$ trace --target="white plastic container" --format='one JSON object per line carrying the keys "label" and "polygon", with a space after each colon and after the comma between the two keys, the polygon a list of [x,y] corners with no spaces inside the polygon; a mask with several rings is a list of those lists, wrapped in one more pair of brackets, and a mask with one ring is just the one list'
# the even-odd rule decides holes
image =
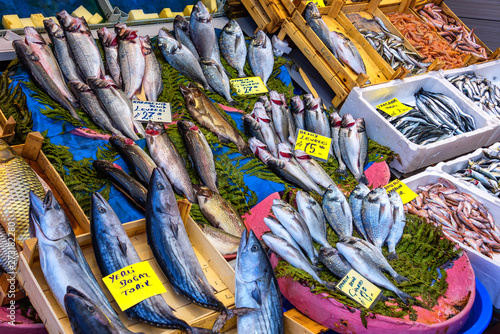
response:
{"label": "white plastic container", "polygon": [[[500,307],[500,255],[496,255],[494,260],[471,248],[467,245],[460,243],[460,246],[466,251],[474,270],[476,276],[486,288],[492,300],[495,307]],[[500,227],[500,208],[497,203],[493,201],[490,197],[483,196],[483,193],[473,187],[466,187],[460,182],[456,182],[456,180],[445,173],[434,170],[427,170],[427,171],[417,174],[409,178],[402,180],[409,188],[416,192],[418,186],[424,186],[432,183],[436,183],[441,178],[451,181],[461,192],[470,194],[487,208],[491,213],[497,226]]]}
{"label": "white plastic container", "polygon": [[[399,155],[401,161],[395,160],[391,163],[392,167],[404,174],[472,151],[483,146],[490,145],[498,140],[497,135],[500,131],[499,122],[496,118],[491,118],[460,93],[449,83],[437,73],[430,73],[401,80],[395,80],[384,84],[361,88],[357,87],[352,90],[341,110],[341,114],[350,113],[356,118],[364,117],[366,124],[367,134],[372,140],[389,147]],[[429,91],[443,94],[453,99],[461,109],[471,115],[475,119],[476,130],[459,135],[426,145],[418,145],[413,143],[397,130],[376,110],[375,106],[395,98],[404,103],[416,106],[414,95],[420,88]]]}

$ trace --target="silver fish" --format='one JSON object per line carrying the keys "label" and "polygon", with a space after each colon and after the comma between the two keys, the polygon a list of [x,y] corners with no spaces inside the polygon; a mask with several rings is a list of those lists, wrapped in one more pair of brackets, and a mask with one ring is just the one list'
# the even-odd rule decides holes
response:
{"label": "silver fish", "polygon": [[350,114],[345,114],[342,119],[342,123],[339,134],[339,145],[342,157],[351,172],[358,182],[368,184],[364,171],[360,161],[362,143],[361,145],[360,133],[358,130],[357,123]]}
{"label": "silver fish", "polygon": [[200,57],[199,61],[204,75],[209,85],[220,95],[225,98],[228,103],[233,106],[237,104],[237,102],[233,100],[231,96],[229,80],[227,76],[222,67],[214,60],[210,58],[206,58]]}
{"label": "silver fish", "polygon": [[393,222],[393,215],[389,198],[386,191],[382,188],[377,188],[373,190],[363,199],[361,213],[364,228],[369,239],[380,251],[390,232]]}
{"label": "silver fish", "polygon": [[300,150],[295,150],[294,155],[297,160],[299,164],[313,180],[315,182],[320,186],[326,189],[332,184],[335,184],[331,177],[328,174],[319,164],[319,163],[304,152]]}
{"label": "silver fish", "polygon": [[242,116],[242,121],[245,134],[250,138],[254,137],[255,138],[261,142],[265,142],[265,139],[260,129],[261,129],[261,124],[254,119],[251,115],[246,114]]}
{"label": "silver fish", "polygon": [[325,45],[333,54],[337,59],[338,57],[336,50],[333,44],[331,38],[330,34],[330,30],[327,25],[322,18],[320,12],[316,6],[313,2],[309,2],[306,6],[304,13],[304,17],[306,21],[311,28]]}
{"label": "silver fish", "polygon": [[195,46],[191,38],[190,25],[188,21],[181,15],[177,15],[174,20],[174,35],[177,41],[179,41],[184,46],[189,49],[196,59],[198,61],[199,56]]}
{"label": "silver fish", "polygon": [[122,81],[121,72],[118,55],[118,50],[119,44],[118,39],[116,34],[109,30],[105,27],[103,27],[97,31],[98,36],[103,46],[104,51],[105,55],[105,64],[107,71],[112,78],[115,82],[118,87],[121,88],[123,83]]}
{"label": "silver fish", "polygon": [[349,204],[345,196],[339,188],[335,185],[331,185],[324,194],[322,206],[325,217],[338,236],[351,236],[353,231],[352,214]]}
{"label": "silver fish", "polygon": [[273,234],[285,240],[286,241],[300,252],[302,252],[300,247],[290,234],[283,226],[279,221],[274,218],[270,217],[264,217],[264,222],[269,229],[270,229]]}
{"label": "silver fish", "polygon": [[139,37],[143,54],[145,58],[145,70],[142,82],[142,89],[144,92],[147,101],[152,101],[156,102],[163,89],[162,70],[160,65],[153,50],[151,41],[148,35],[144,37]]}
{"label": "silver fish", "polygon": [[392,214],[393,218],[393,224],[387,240],[390,255],[389,253],[388,259],[397,258],[396,251],[396,246],[400,241],[402,237],[404,230],[406,221],[406,217],[402,200],[399,194],[395,190],[391,190],[388,194],[391,205]]}
{"label": "silver fish", "polygon": [[295,121],[295,125],[297,129],[301,129],[305,130],[304,110],[305,108],[304,103],[301,98],[300,96],[293,96],[291,99],[291,111]]}
{"label": "silver fish", "polygon": [[359,183],[351,193],[348,200],[350,205],[353,217],[353,222],[358,232],[365,240],[369,240],[365,230],[361,216],[361,212],[362,204],[363,200],[370,191],[370,190],[364,183]]}
{"label": "silver fish", "polygon": [[277,144],[278,140],[275,132],[273,123],[266,112],[264,108],[254,108],[253,112],[257,121],[261,127],[260,129],[265,140],[265,144],[266,144],[271,154],[276,158],[278,157],[278,153]]}
{"label": "silver fish", "polygon": [[311,95],[310,97],[306,95],[304,98],[305,109],[304,113],[305,117],[305,126],[307,131],[319,134],[326,137],[331,138],[331,133],[329,121],[328,116],[325,112],[322,107],[322,102],[321,98],[313,98]]}
{"label": "silver fish", "polygon": [[365,122],[363,118],[358,118],[360,119],[356,119],[356,123],[358,132],[359,133],[360,149],[359,158],[360,164],[360,169],[364,169],[368,159],[368,135],[367,137]]}
{"label": "silver fish", "polygon": [[256,138],[254,137],[253,137],[249,139],[249,144],[250,148],[254,154],[256,156],[265,164],[267,165],[267,161],[271,159],[271,158],[276,160],[268,150],[266,145]]}
{"label": "silver fish", "polygon": [[210,58],[212,54],[214,46],[216,42],[216,36],[214,27],[212,21],[212,16],[205,5],[199,0],[194,6],[191,13],[190,22],[190,32],[191,38],[199,54],[200,58]]}
{"label": "silver fish", "polygon": [[247,49],[245,39],[242,31],[239,25],[236,21],[231,19],[223,28],[219,39],[220,50],[224,58],[230,66],[237,70],[238,74],[238,77],[246,77],[244,70],[247,54]]}
{"label": "silver fish", "polygon": [[356,74],[366,74],[366,67],[362,58],[358,50],[355,46],[351,40],[341,33],[335,31],[331,31],[330,34],[333,46],[336,50],[337,57],[342,64],[346,65],[353,70]]}
{"label": "silver fish", "polygon": [[330,114],[329,118],[332,138],[332,148],[335,156],[338,162],[339,166],[336,172],[345,176],[347,176],[347,167],[343,161],[341,152],[340,147],[340,131],[342,119],[337,112],[335,112]]}
{"label": "silver fish", "polygon": [[324,216],[323,211],[321,207],[311,195],[305,192],[299,190],[296,195],[296,199],[298,210],[303,219],[307,226],[314,241],[320,244],[324,247],[331,247],[326,238],[327,234],[327,229],[326,220]]}
{"label": "silver fish", "polygon": [[269,99],[267,95],[262,95],[261,97],[260,95],[257,101],[254,105],[254,108],[256,108],[259,102],[261,105],[262,103],[261,107],[264,108],[269,116],[270,117],[272,117],[272,112],[270,103]]}
{"label": "silver fish", "polygon": [[186,76],[190,79],[202,85],[204,89],[209,89],[209,86],[203,74],[203,72],[198,60],[187,47],[182,45],[179,41],[174,38],[164,29],[160,29],[158,36],[158,46],[168,64],[181,73],[181,74]]}
{"label": "silver fish", "polygon": [[273,71],[274,63],[274,58],[271,41],[267,35],[263,31],[259,30],[255,34],[254,38],[251,41],[248,48],[248,61],[254,75],[261,77],[263,81],[266,85]]}
{"label": "silver fish", "polygon": [[146,62],[142,46],[139,37],[137,36],[137,32],[129,28],[123,23],[119,23],[115,25],[115,30],[119,43],[119,60],[123,83],[123,89],[126,96],[130,99],[140,90],[143,81],[145,70]]}
{"label": "silver fish", "polygon": [[330,248],[332,247],[326,248],[327,247],[320,249],[318,257],[321,263],[325,265],[333,274],[342,279],[352,268],[348,261],[345,258],[336,248]]}
{"label": "silver fish", "polygon": [[237,253],[241,238],[228,233],[221,229],[212,226],[207,224],[199,224],[200,228],[212,245],[223,255],[229,255]]}
{"label": "silver fish", "polygon": [[280,94],[275,91],[271,91],[269,95],[270,95],[270,102],[272,113],[272,117],[275,130],[281,143],[288,143],[289,132],[289,128],[288,121],[289,113],[288,109],[286,105],[286,100],[282,98]]}

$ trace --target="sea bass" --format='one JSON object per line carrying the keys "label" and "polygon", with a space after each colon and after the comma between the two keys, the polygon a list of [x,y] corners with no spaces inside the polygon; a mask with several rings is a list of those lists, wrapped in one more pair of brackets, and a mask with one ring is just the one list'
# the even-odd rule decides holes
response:
{"label": "sea bass", "polygon": [[363,199],[361,212],[361,216],[366,233],[370,241],[380,250],[382,246],[385,242],[390,232],[393,222],[393,214],[390,201],[385,189],[381,188],[377,188],[373,190]]}
{"label": "sea bass", "polygon": [[112,78],[115,82],[118,87],[121,88],[123,83],[122,82],[121,72],[118,55],[119,42],[116,34],[109,30],[105,27],[103,27],[97,31],[98,36],[103,46],[104,51],[105,55],[105,64],[107,71]]}
{"label": "sea bass", "polygon": [[295,150],[294,155],[300,165],[306,172],[316,184],[326,189],[332,184],[335,184],[329,174],[323,169],[319,163],[310,156],[301,150]]}
{"label": "sea bass", "polygon": [[335,185],[331,185],[324,194],[322,206],[325,217],[338,236],[351,236],[353,231],[352,220],[352,213],[348,202],[345,196],[339,188]]}
{"label": "sea bass", "polygon": [[341,63],[346,65],[350,68],[356,73],[359,74],[361,73],[366,74],[366,68],[363,60],[359,52],[351,40],[341,33],[335,31],[331,31],[330,34],[331,39],[337,58]]}
{"label": "sea bass", "polygon": [[216,42],[216,36],[214,27],[212,21],[212,16],[205,5],[199,0],[194,6],[191,13],[190,22],[190,32],[191,38],[199,54],[200,58],[210,58],[212,54],[214,46]]}
{"label": "sea bass", "polygon": [[223,255],[229,255],[234,254],[237,252],[240,241],[241,238],[228,233],[221,229],[208,224],[199,224],[200,228],[207,238],[218,251]]}
{"label": "sea bass", "polygon": [[336,248],[330,248],[324,248],[320,249],[319,253],[318,258],[333,274],[342,279],[352,268],[348,261],[345,258]]}
{"label": "sea bass", "polygon": [[389,259],[393,258],[397,258],[396,249],[395,249],[397,245],[400,241],[403,235],[406,219],[403,202],[399,194],[395,190],[391,190],[388,195],[391,204],[391,208],[393,220],[393,224],[390,231],[389,235],[386,240],[388,245],[389,251]]}
{"label": "sea bass", "polygon": [[249,313],[238,317],[237,326],[240,333],[253,333],[284,334],[284,329],[283,314],[281,300],[281,294],[272,266],[266,253],[253,231],[251,230],[248,237],[245,231],[241,239],[236,262],[235,275],[235,305],[239,308],[252,308],[256,310]]}
{"label": "sea bass", "polygon": [[248,61],[254,75],[261,77],[263,81],[266,85],[273,71],[274,63],[274,58],[271,41],[267,35],[263,31],[259,30],[255,34],[254,38],[251,41],[248,48]]}
{"label": "sea bass", "polygon": [[210,58],[206,58],[200,57],[199,61],[204,75],[208,83],[213,90],[226,99],[229,104],[233,106],[237,104],[237,102],[233,100],[231,96],[229,79],[224,71],[223,67],[219,65],[216,61]]}
{"label": "sea bass", "polygon": [[267,161],[272,158],[276,160],[268,150],[266,145],[254,137],[253,137],[249,139],[249,144],[250,148],[254,154],[256,156],[266,165],[267,165]]}
{"label": "sea bass", "polygon": [[142,82],[142,89],[146,97],[147,101],[152,101],[156,102],[163,89],[162,70],[160,65],[153,50],[151,41],[148,35],[144,37],[139,37],[143,54],[145,58],[145,70]]}
{"label": "sea bass", "polygon": [[342,120],[342,124],[339,133],[339,145],[342,157],[342,158],[351,172],[358,182],[368,184],[368,181],[364,173],[364,169],[361,165],[360,159],[361,145],[360,134],[358,130],[357,124],[350,114],[344,114]]}
{"label": "sea bass", "polygon": [[364,228],[363,222],[361,216],[361,212],[362,204],[363,200],[370,191],[370,190],[365,184],[359,183],[351,193],[348,200],[350,205],[353,217],[353,222],[359,234],[366,240],[368,240],[368,237]]}
{"label": "sea bass", "polygon": [[217,106],[194,84],[190,83],[187,87],[183,85],[179,85],[180,90],[184,97],[188,111],[193,118],[195,120],[215,134],[222,143],[227,143],[231,142],[235,144],[242,155],[249,155],[250,151],[248,145],[239,132],[220,112]]}
{"label": "sea bass", "polygon": [[300,96],[293,96],[291,99],[291,112],[293,116],[295,123],[296,129],[301,129],[305,130],[304,110],[305,108],[304,103]]}
{"label": "sea bass", "polygon": [[254,108],[253,113],[256,120],[260,125],[260,129],[265,140],[265,144],[266,144],[271,154],[276,158],[278,158],[278,148],[277,150],[278,139],[274,127],[273,123],[271,119],[266,112],[264,108]]}
{"label": "sea bass", "polygon": [[305,95],[304,98],[305,109],[304,113],[305,117],[305,126],[307,131],[319,134],[326,137],[331,138],[330,124],[329,123],[328,116],[322,107],[323,103],[321,98],[315,98],[311,96]]}
{"label": "sea bass", "polygon": [[174,35],[177,41],[178,41],[184,46],[189,49],[196,59],[199,59],[199,56],[195,46],[191,38],[190,28],[190,24],[182,15],[177,15],[174,20]]}
{"label": "sea bass", "polygon": [[306,21],[311,28],[325,45],[333,54],[337,59],[338,57],[335,47],[332,42],[330,34],[330,30],[327,25],[324,21],[315,3],[310,1],[306,6],[304,13],[304,17]]}
{"label": "sea bass", "polygon": [[272,113],[272,117],[275,130],[281,143],[288,143],[289,133],[289,127],[288,120],[290,116],[290,113],[286,104],[286,100],[280,94],[275,91],[270,91],[270,102]]}
{"label": "sea bass", "polygon": [[219,40],[220,50],[224,58],[230,66],[237,70],[238,74],[238,77],[245,77],[244,68],[247,55],[247,49],[245,39],[242,31],[239,25],[236,21],[231,19],[223,28]]}
{"label": "sea bass", "polygon": [[123,23],[119,23],[115,25],[115,30],[119,43],[119,50],[118,54],[119,60],[123,83],[123,89],[126,96],[130,99],[138,92],[141,87],[145,72],[146,61],[140,39],[137,35],[137,32],[129,28]]}
{"label": "sea bass", "polygon": [[302,253],[302,252],[301,248],[286,229],[278,220],[269,216],[264,218],[264,222],[269,229],[270,229],[272,234],[283,239],[296,249],[298,252]]}
{"label": "sea bass", "polygon": [[309,194],[303,191],[299,190],[296,195],[296,199],[298,210],[303,219],[307,226],[313,239],[318,243],[327,248],[331,247],[326,238],[327,234],[327,229],[326,220],[324,216],[323,211],[321,207],[313,197]]}
{"label": "sea bass", "polygon": [[166,132],[163,123],[155,123],[151,122],[147,124],[146,133],[146,141],[150,154],[157,166],[163,167],[176,193],[183,195],[192,203],[197,203],[197,199],[193,187],[192,183],[183,158],[182,157]]}
{"label": "sea bass", "polygon": [[329,117],[330,125],[332,140],[332,148],[335,156],[338,162],[339,166],[336,172],[345,176],[347,176],[347,172],[346,168],[347,168],[342,157],[339,138],[340,138],[340,130],[342,122],[342,119],[337,112],[332,112]]}

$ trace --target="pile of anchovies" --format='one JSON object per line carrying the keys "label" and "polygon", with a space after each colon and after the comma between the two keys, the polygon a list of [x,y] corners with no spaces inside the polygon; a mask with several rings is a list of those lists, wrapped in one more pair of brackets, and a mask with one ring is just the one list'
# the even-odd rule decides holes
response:
{"label": "pile of anchovies", "polygon": [[409,203],[404,205],[406,212],[424,217],[436,226],[441,226],[444,234],[453,241],[460,242],[469,246],[478,252],[492,258],[494,254],[500,252],[500,232],[494,221],[493,217],[483,204],[467,193],[461,192],[450,182],[444,179],[439,179],[437,183],[417,187],[418,197]]}
{"label": "pile of anchovies", "polygon": [[487,79],[473,73],[460,75],[450,76],[445,78],[483,110],[490,115],[500,117],[500,88],[492,83]]}
{"label": "pile of anchovies", "polygon": [[395,116],[391,116],[380,110],[379,111],[389,122],[409,140],[419,145],[425,145],[467,132],[472,131],[476,129],[474,118],[463,111],[460,108],[452,99],[442,94],[426,91],[421,88],[415,95],[416,107],[408,112]]}
{"label": "pile of anchovies", "polygon": [[432,63],[426,63],[422,62],[424,58],[418,54],[406,48],[402,39],[386,30],[382,26],[383,30],[379,33],[365,29],[360,29],[359,31],[366,39],[370,44],[384,59],[395,70],[402,66],[410,71],[410,73],[415,75],[425,73],[428,66]]}
{"label": "pile of anchovies", "polygon": [[453,176],[469,183],[484,191],[499,197],[500,195],[500,148],[490,148],[482,150],[484,156],[476,160],[469,159],[467,167],[463,169],[459,170],[452,174]]}

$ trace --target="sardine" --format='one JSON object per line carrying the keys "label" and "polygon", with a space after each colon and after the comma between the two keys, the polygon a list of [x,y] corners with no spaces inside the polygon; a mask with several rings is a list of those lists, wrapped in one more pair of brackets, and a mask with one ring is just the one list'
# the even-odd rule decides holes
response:
{"label": "sardine", "polygon": [[121,72],[118,55],[119,42],[116,34],[109,30],[105,27],[103,27],[97,31],[98,36],[103,46],[104,51],[105,55],[105,64],[107,71],[112,78],[115,82],[118,87],[121,88],[123,83],[122,82]]}
{"label": "sardine", "polygon": [[349,204],[345,196],[339,188],[335,185],[331,185],[324,194],[322,206],[325,217],[333,229],[339,237],[344,236],[351,236],[353,231],[352,214]]}
{"label": "sardine", "polygon": [[204,75],[209,85],[220,95],[225,98],[228,103],[233,106],[237,104],[237,102],[233,100],[231,96],[229,79],[221,66],[214,60],[210,58],[206,58],[200,57],[199,61]]}
{"label": "sardine", "polygon": [[119,23],[115,25],[115,30],[119,43],[119,50],[118,54],[123,84],[123,90],[126,96],[130,99],[139,91],[144,78],[146,62],[140,39],[137,35],[137,32],[129,28],[123,23]]}
{"label": "sardine", "polygon": [[109,117],[117,129],[127,137],[133,140],[137,140],[139,139],[134,130],[132,104],[129,98],[119,89],[113,84],[108,81],[93,77],[86,80],[88,84],[98,96]]}
{"label": "sardine", "polygon": [[269,216],[264,218],[264,222],[269,229],[270,229],[271,233],[283,239],[296,249],[298,252],[302,252],[301,248],[286,229],[278,220]]}
{"label": "sardine", "polygon": [[90,77],[104,78],[105,73],[103,63],[100,52],[87,24],[86,20],[82,17],[78,18],[73,17],[64,10],[57,13],[56,16],[65,33],[67,40],[76,64],[85,80]]}
{"label": "sardine", "polygon": [[288,119],[290,113],[286,105],[286,101],[280,94],[275,91],[272,91],[269,93],[270,97],[270,102],[272,113],[272,118],[275,130],[281,143],[288,143],[289,132],[289,128]]}
{"label": "sardine", "polygon": [[325,248],[320,249],[318,258],[320,262],[326,266],[333,274],[342,279],[352,268],[348,261],[345,258],[336,248]]}
{"label": "sardine", "polygon": [[327,25],[323,20],[319,11],[315,3],[309,2],[306,6],[304,13],[304,17],[306,21],[313,31],[338,60],[339,57],[336,52],[337,51],[331,39],[330,30]]}
{"label": "sardine", "polygon": [[335,112],[330,114],[329,118],[332,138],[332,148],[339,165],[339,167],[336,172],[345,176],[347,176],[347,167],[343,161],[341,152],[340,147],[340,131],[342,119],[337,112]]}
{"label": "sardine", "polygon": [[216,36],[214,27],[212,21],[212,16],[205,5],[199,0],[194,6],[191,13],[190,22],[190,32],[191,38],[198,52],[200,58],[210,58],[216,41]]}
{"label": "sardine", "polygon": [[199,224],[200,228],[207,238],[218,251],[223,255],[229,255],[234,254],[237,252],[240,241],[240,237],[235,236],[219,228],[214,227],[208,224]]}
{"label": "sardine", "polygon": [[272,266],[266,253],[253,231],[251,230],[247,238],[246,230],[242,237],[237,256],[235,272],[235,304],[237,308],[251,308],[256,310],[245,315],[238,317],[237,324],[239,333],[256,333],[283,334],[284,330],[283,311],[281,301],[281,293]]}
{"label": "sardine", "polygon": [[115,187],[117,188],[136,205],[143,210],[145,211],[147,195],[147,189],[143,185],[112,162],[103,160],[93,160],[93,167],[99,174],[109,178]]}
{"label": "sardine", "polygon": [[191,38],[190,25],[188,21],[181,15],[177,15],[174,20],[174,35],[177,40],[184,46],[189,49],[197,61],[199,56],[195,46]]}
{"label": "sardine", "polygon": [[303,219],[307,226],[313,239],[324,247],[331,247],[326,238],[327,234],[327,229],[326,220],[324,216],[323,211],[321,207],[313,197],[309,194],[305,192],[299,190],[296,195],[296,199],[298,210]]}
{"label": "sardine", "polygon": [[202,85],[205,89],[209,89],[209,86],[207,82],[197,58],[195,57],[187,47],[182,45],[179,41],[175,39],[164,29],[160,29],[158,36],[158,46],[168,64],[181,73],[181,74],[186,76],[190,79]]}
{"label": "sardine", "polygon": [[294,118],[295,122],[296,129],[301,129],[305,130],[304,110],[305,108],[304,103],[301,98],[300,96],[293,96],[291,99],[291,112]]}
{"label": "sardine", "polygon": [[368,184],[363,168],[360,161],[361,153],[361,145],[360,133],[358,130],[357,123],[350,114],[345,114],[342,119],[342,123],[339,134],[339,145],[342,158],[351,172],[358,182]]}
{"label": "sardine", "polygon": [[151,101],[157,102],[159,95],[163,92],[163,87],[162,70],[154,52],[152,46],[149,36],[139,37],[143,54],[145,58],[145,70],[142,82],[142,89],[148,102]]}
{"label": "sardine", "polygon": [[363,60],[358,50],[350,39],[341,33],[336,31],[331,31],[330,34],[333,46],[335,48],[337,57],[342,64],[347,66],[352,69],[355,73],[360,74],[367,74],[365,65]]}
{"label": "sardine", "polygon": [[157,166],[151,157],[139,146],[131,139],[120,136],[113,136],[109,138],[110,143],[116,148],[125,159],[138,177],[144,184],[148,184],[152,175],[153,171]]}
{"label": "sardine", "polygon": [[265,140],[264,144],[266,144],[271,154],[276,158],[278,158],[278,151],[277,147],[278,139],[274,129],[274,126],[272,121],[266,112],[264,108],[254,108],[253,112],[257,121],[261,125],[260,129]]}
{"label": "sardine", "polygon": [[248,61],[254,75],[261,77],[263,81],[266,85],[273,71],[274,63],[274,58],[271,41],[267,35],[262,31],[258,30],[255,34],[249,45],[248,50]]}
{"label": "sardine", "polygon": [[236,21],[231,19],[223,28],[219,40],[220,50],[224,58],[230,66],[237,70],[238,74],[237,73],[238,77],[245,77],[244,68],[246,60],[247,54],[247,49],[245,39],[242,31],[239,25]]}
{"label": "sardine", "polygon": [[242,233],[246,228],[243,220],[240,215],[230,203],[217,193],[204,186],[194,185],[195,193],[197,197],[201,212],[214,227],[220,228],[226,232],[237,237],[241,237]]}
{"label": "sardine", "polygon": [[331,177],[328,174],[321,166],[319,163],[310,156],[304,152],[300,150],[295,150],[294,155],[300,165],[312,179],[315,182],[320,186],[326,189],[332,184],[335,184]]}
{"label": "sardine", "polygon": [[329,121],[328,116],[325,112],[322,107],[322,102],[321,98],[313,98],[312,96],[308,97],[307,94],[304,98],[305,109],[304,113],[306,130],[326,137],[331,138],[331,133]]}
{"label": "sardine", "polygon": [[395,190],[391,190],[388,194],[391,206],[392,213],[393,219],[393,224],[387,240],[390,255],[389,253],[388,259],[397,258],[396,249],[395,249],[397,245],[400,241],[402,237],[405,228],[406,216],[404,210],[403,202],[399,194]]}
{"label": "sardine", "polygon": [[182,157],[166,132],[163,123],[154,123],[150,122],[147,126],[146,133],[146,141],[148,148],[150,154],[157,166],[163,167],[175,192],[186,197],[191,203],[197,203],[197,199],[194,191],[193,186],[184,161]]}
{"label": "sardine", "polygon": [[348,200],[350,205],[353,217],[353,222],[355,227],[358,232],[365,240],[369,240],[364,227],[361,215],[362,204],[363,200],[370,191],[370,190],[364,183],[359,183],[351,193]]}
{"label": "sardine", "polygon": [[213,154],[211,149],[205,137],[199,128],[193,122],[182,120],[177,123],[177,126],[181,134],[190,159],[203,183],[214,192],[218,194],[219,192],[217,188],[217,176]]}
{"label": "sardine", "polygon": [[372,244],[380,250],[382,246],[385,242],[390,232],[393,222],[393,215],[389,198],[386,192],[383,188],[377,188],[373,190],[363,199],[361,212],[361,216],[364,228],[367,235]]}

